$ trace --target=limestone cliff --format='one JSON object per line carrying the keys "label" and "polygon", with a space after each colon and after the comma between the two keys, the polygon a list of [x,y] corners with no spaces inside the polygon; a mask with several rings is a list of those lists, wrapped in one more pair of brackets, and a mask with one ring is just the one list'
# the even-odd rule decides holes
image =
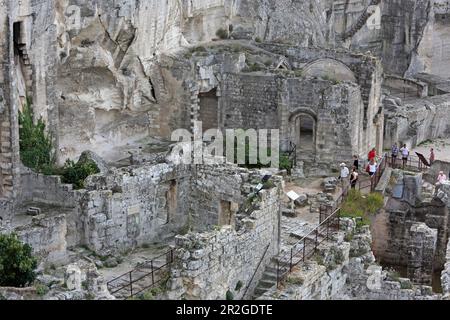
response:
{"label": "limestone cliff", "polygon": [[[147,1],[129,0],[115,1],[113,6],[110,1],[58,0],[55,7],[55,22],[57,26],[57,60],[47,68],[57,67],[56,85],[51,89],[55,94],[59,112],[57,119],[53,119],[52,127],[56,128],[62,158],[76,156],[84,149],[90,149],[94,145],[122,145],[133,140],[144,138],[149,134],[154,137],[167,137],[172,130],[186,125],[178,120],[188,117],[187,111],[180,98],[183,94],[182,83],[173,79],[170,59],[166,67],[163,56],[172,55],[183,48],[202,43],[206,43],[218,38],[216,34],[219,29],[224,30],[227,36],[234,38],[257,39],[268,41],[288,41],[306,46],[326,44],[327,32],[326,10],[331,1],[309,1],[293,2],[289,0],[278,1],[220,0],[171,1],[151,0]],[[98,152],[107,157],[110,146]]]}

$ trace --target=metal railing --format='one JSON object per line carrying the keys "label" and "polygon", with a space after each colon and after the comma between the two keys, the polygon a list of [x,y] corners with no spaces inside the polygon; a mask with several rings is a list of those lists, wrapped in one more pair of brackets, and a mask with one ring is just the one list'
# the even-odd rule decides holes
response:
{"label": "metal railing", "polygon": [[[354,189],[363,192],[365,191],[374,192],[385,171],[387,166],[389,165],[388,156],[384,155],[379,165],[375,174],[371,177],[359,178],[357,183]],[[321,223],[335,210],[340,207],[347,197],[350,190],[351,190],[351,186],[348,186],[339,196],[334,202],[332,206],[323,204],[319,206],[319,223]]]}
{"label": "metal railing", "polygon": [[[149,261],[143,263],[139,265],[134,269],[111,280],[107,284],[108,289],[112,295],[116,294],[122,291],[125,291],[124,296],[131,298],[141,293],[154,287],[164,280],[164,271],[169,271],[170,266],[174,260],[174,249],[172,249],[167,252]],[[156,261],[165,256],[165,261],[160,267],[156,267]],[[142,271],[145,269],[149,269],[151,271]]]}
{"label": "metal railing", "polygon": [[391,157],[393,156],[386,156],[387,160],[387,163],[391,168],[398,169],[423,172],[429,169],[429,167],[424,164],[420,159],[419,157],[413,156],[409,156],[407,160],[405,161],[403,160],[401,155],[400,155],[396,158]]}
{"label": "metal railing", "polygon": [[329,240],[333,230],[339,230],[340,226],[340,208],[336,210],[313,230],[292,246],[289,252],[282,256],[277,258],[277,286],[284,280],[287,275],[291,273],[294,267],[305,261],[314,254],[322,243]]}
{"label": "metal railing", "polygon": [[[277,286],[290,273],[294,267],[305,261],[316,252],[319,245],[330,239],[330,234],[333,229],[339,230],[340,226],[340,220],[341,206],[347,197],[351,188],[349,185],[334,202],[333,206],[321,205],[319,208],[319,225],[315,228],[298,242],[290,248],[290,252],[278,258],[277,263]],[[366,179],[360,179],[357,185],[359,190],[369,189],[373,192],[381,178],[388,164],[387,155],[384,155],[374,175]]]}
{"label": "metal railing", "polygon": [[271,245],[271,242],[266,248],[263,255],[258,264],[250,280],[242,297],[244,300],[250,287],[261,265],[264,260]]}

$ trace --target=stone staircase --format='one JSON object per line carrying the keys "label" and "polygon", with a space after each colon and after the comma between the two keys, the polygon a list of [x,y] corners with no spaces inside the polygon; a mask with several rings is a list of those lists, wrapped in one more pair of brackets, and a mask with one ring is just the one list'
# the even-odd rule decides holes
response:
{"label": "stone staircase", "polygon": [[370,4],[367,6],[363,13],[358,19],[355,24],[353,24],[351,28],[345,32],[343,36],[342,37],[344,41],[354,36],[358,31],[362,29],[365,24],[366,24],[368,19],[372,16],[372,12],[369,11],[370,7],[377,5],[381,3],[381,0],[371,0]]}
{"label": "stone staircase", "polygon": [[28,94],[32,92],[33,80],[33,74],[32,65],[28,53],[26,44],[20,44],[19,47],[20,56],[22,57],[22,61],[23,63],[22,67],[23,75],[25,79],[25,83]]}
{"label": "stone staircase", "polygon": [[274,257],[266,268],[261,279],[255,289],[252,295],[251,299],[254,300],[261,296],[268,291],[273,288],[277,285],[277,261]]}

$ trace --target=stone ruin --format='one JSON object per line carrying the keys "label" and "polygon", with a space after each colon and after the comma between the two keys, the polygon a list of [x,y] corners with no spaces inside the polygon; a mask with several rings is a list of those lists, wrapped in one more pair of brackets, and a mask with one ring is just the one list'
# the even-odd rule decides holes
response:
{"label": "stone ruin", "polygon": [[[292,241],[314,227],[321,206],[334,201],[333,195],[341,189],[334,176],[342,161],[350,165],[353,154],[363,161],[374,146],[380,155],[395,142],[414,148],[426,140],[450,137],[448,61],[448,1],[440,0],[272,1],[237,0],[125,1],[27,0],[4,2],[0,15],[0,232],[14,232],[31,245],[44,270],[55,264],[69,292],[54,291],[49,299],[111,298],[106,281],[96,269],[147,245],[157,243],[174,250],[167,285],[167,298],[222,299],[233,292],[235,298],[245,298],[274,283],[268,280],[275,259]],[[442,290],[448,293],[448,204],[445,187],[436,197],[421,198],[422,177],[403,175],[392,188],[402,190],[401,196],[390,196],[383,214],[377,219],[385,219],[381,240],[375,230],[365,230],[352,241],[345,241],[345,232],[337,235],[333,244],[323,249],[325,261],[341,257],[329,279],[325,266],[310,266],[301,277],[306,285],[294,288],[294,295],[269,290],[264,296],[302,299],[355,297],[382,298],[391,287],[393,298],[421,298],[429,295],[402,291],[411,284],[431,285],[433,272],[443,270]],[[209,129],[279,129],[281,150],[288,153],[293,164],[291,178],[282,171],[249,170],[233,165],[183,165],[172,162],[172,131],[179,129],[193,130],[200,120],[203,132]],[[36,119],[42,118],[52,139],[57,164],[84,156],[97,162],[101,172],[87,178],[84,189],[76,190],[56,176],[45,176],[24,167],[20,159],[19,114],[29,100]],[[324,182],[325,193],[302,194],[302,202],[286,218],[285,183],[292,179],[302,181],[313,176]],[[409,281],[403,280],[402,285],[383,280],[379,291],[368,291],[362,284],[372,273],[385,278],[385,271],[375,264],[372,249],[379,261],[406,268]],[[450,172],[447,162],[438,162],[423,177],[434,181],[438,166]],[[268,173],[272,181],[254,198],[254,189]],[[21,295],[12,289],[11,297]],[[345,283],[349,277],[358,281]]]}

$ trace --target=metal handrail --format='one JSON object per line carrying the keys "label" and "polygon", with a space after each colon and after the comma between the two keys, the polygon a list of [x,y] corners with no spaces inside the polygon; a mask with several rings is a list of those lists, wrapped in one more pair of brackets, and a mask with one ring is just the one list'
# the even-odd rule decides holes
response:
{"label": "metal handrail", "polygon": [[250,287],[256,274],[260,267],[267,253],[269,248],[270,248],[271,242],[266,248],[262,257],[259,262],[257,267],[250,280],[242,297],[245,298],[246,295],[248,290]]}
{"label": "metal handrail", "polygon": [[[107,286],[111,294],[114,294],[128,288],[130,289],[130,298],[141,292],[147,289],[152,287],[161,282],[161,279],[155,281],[155,273],[172,264],[174,260],[173,254],[175,249],[171,249],[165,253],[158,256],[147,262],[139,264],[136,268],[117,277],[107,282]],[[152,277],[152,283],[148,286],[141,290],[137,292],[133,292],[133,284],[138,282],[150,276]],[[142,268],[144,264],[148,264],[149,262],[151,271],[146,273],[138,278],[133,280],[132,276],[133,272],[136,272]],[[168,258],[165,264],[155,269],[154,266],[154,261],[164,256]],[[118,280],[122,280],[126,281],[126,283],[115,288],[112,284]]]}
{"label": "metal handrail", "polygon": [[[291,247],[291,251],[278,258],[277,265],[277,284],[279,284],[282,279],[287,274],[291,272],[293,267],[304,261],[311,252],[315,252],[320,244],[329,239],[329,232],[330,224],[337,219],[338,225],[337,229],[339,230],[340,226],[340,219],[341,205],[347,196],[350,188],[346,188],[341,194],[335,202],[337,207],[335,210],[333,206],[327,206],[321,205],[319,208],[319,225],[311,231],[299,241]],[[371,191],[374,191],[388,164],[388,157],[385,153],[380,163],[374,176],[365,181],[370,181],[370,185]],[[307,240],[310,240],[310,236],[315,236],[314,246],[314,250],[310,250],[308,253],[306,252]],[[326,225],[326,237],[322,241],[318,241],[320,229]],[[281,274],[280,261],[289,261],[289,268]],[[333,212],[322,221],[322,209],[325,207],[327,211],[331,208]],[[298,262],[294,263],[294,259],[302,250],[303,256]],[[295,252],[294,249],[300,244],[304,245]]]}
{"label": "metal handrail", "polygon": [[[315,228],[311,231],[299,241],[291,247],[291,250],[284,255],[278,258],[277,265],[277,284],[279,284],[286,274],[292,272],[293,267],[297,265],[307,257],[310,253],[306,254],[307,239],[309,241],[311,236],[315,236],[314,247],[314,251],[316,251],[318,246],[326,240],[322,240],[320,243],[318,240],[320,229],[326,225],[326,239],[329,239],[329,231],[330,225],[336,218],[338,222],[338,230],[340,226],[339,219],[340,221],[340,208],[338,208],[329,216],[321,223]],[[280,261],[289,261],[289,269],[281,273]],[[302,258],[296,263],[293,262],[294,258],[302,251],[303,254]],[[295,252],[294,253],[294,248],[295,248],[302,243],[304,245]]]}

